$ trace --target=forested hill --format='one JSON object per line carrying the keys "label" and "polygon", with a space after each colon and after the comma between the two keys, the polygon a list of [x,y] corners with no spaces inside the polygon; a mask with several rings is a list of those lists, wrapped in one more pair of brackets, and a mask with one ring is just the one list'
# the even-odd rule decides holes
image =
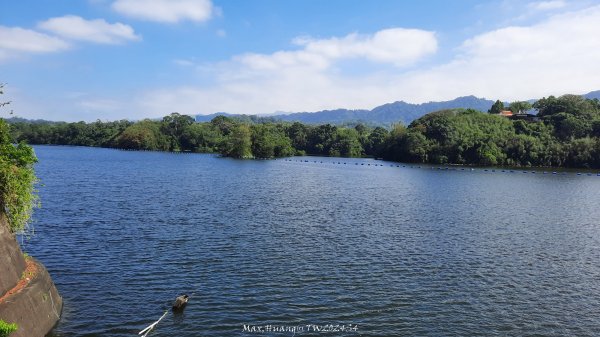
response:
{"label": "forested hill", "polygon": [[[441,110],[458,108],[471,109],[482,111],[487,111],[493,105],[494,101],[472,96],[465,96],[448,101],[421,103],[423,104],[413,104],[399,101],[382,105],[370,110],[354,110],[344,109],[326,110],[315,112],[303,112],[284,114],[268,115],[270,119],[275,120],[295,122],[299,122],[307,124],[328,124],[341,125],[351,123],[361,123],[369,125],[388,127],[395,123],[401,122],[407,124],[420,117],[428,113]],[[234,115],[223,113],[217,113],[209,115],[200,115],[196,116],[196,121],[201,122],[209,121],[216,116],[221,115],[230,117],[234,116],[248,118],[262,118],[254,116]]]}

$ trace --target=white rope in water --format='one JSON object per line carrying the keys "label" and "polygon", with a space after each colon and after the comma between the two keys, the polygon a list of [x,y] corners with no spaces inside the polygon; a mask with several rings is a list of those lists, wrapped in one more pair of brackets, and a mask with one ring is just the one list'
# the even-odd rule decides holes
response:
{"label": "white rope in water", "polygon": [[169,311],[167,310],[158,320],[147,327],[139,332],[138,334],[143,336],[141,337],[146,337],[154,328],[168,313]]}

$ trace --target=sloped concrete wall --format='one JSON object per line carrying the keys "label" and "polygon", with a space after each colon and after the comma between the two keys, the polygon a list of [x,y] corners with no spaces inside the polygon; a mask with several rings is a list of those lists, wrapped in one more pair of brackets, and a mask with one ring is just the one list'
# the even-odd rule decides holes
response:
{"label": "sloped concrete wall", "polygon": [[[33,260],[36,265],[37,272],[22,290],[0,301],[0,319],[10,323],[18,324],[18,330],[12,333],[9,337],[44,337],[59,321],[62,310],[62,300],[50,276],[44,266],[37,261]],[[14,236],[10,232],[4,217],[0,213],[0,297],[17,285],[26,267],[26,263],[21,250]]]}
{"label": "sloped concrete wall", "polygon": [[38,270],[35,277],[31,280],[28,286],[18,293],[10,297],[8,301],[0,302],[0,318],[9,323],[15,323],[19,326],[18,330],[12,333],[9,337],[44,337],[56,324],[60,317],[62,309],[62,300],[50,276],[44,266],[35,260]]}
{"label": "sloped concrete wall", "polygon": [[11,234],[4,214],[0,213],[0,297],[16,285],[26,267],[25,260],[18,244],[13,235]]}

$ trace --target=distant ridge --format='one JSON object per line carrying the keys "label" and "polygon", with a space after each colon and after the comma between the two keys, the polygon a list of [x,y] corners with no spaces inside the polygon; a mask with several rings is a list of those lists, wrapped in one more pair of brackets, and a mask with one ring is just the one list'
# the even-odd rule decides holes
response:
{"label": "distant ridge", "polygon": [[582,96],[588,99],[599,99],[600,101],[600,90],[596,90],[598,91],[593,91],[587,94],[586,94]]}
{"label": "distant ridge", "polygon": [[[430,112],[446,109],[459,108],[469,108],[484,111],[486,111],[493,105],[494,101],[472,96],[464,96],[448,101],[413,104],[399,101],[382,105],[370,110],[365,110],[361,109],[355,110],[346,109],[326,110],[315,112],[303,112],[284,114],[269,115],[269,119],[294,122],[296,121],[308,124],[323,124],[327,123],[334,124],[358,123],[359,122],[371,125],[383,125],[387,126],[401,121],[406,124]],[[209,115],[196,115],[196,121],[201,122],[209,121],[216,116],[242,117],[244,120],[249,117],[245,115],[237,115],[220,112]]]}

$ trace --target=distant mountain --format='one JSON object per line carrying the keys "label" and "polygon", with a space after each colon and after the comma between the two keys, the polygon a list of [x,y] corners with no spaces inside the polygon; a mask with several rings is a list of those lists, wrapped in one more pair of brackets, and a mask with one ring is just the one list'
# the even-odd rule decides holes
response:
{"label": "distant mountain", "polygon": [[195,121],[198,122],[208,122],[212,120],[214,118],[218,116],[224,116],[231,117],[236,116],[235,114],[231,114],[223,112],[218,112],[216,113],[215,113],[207,115],[196,115],[195,117]]}
{"label": "distant mountain", "polygon": [[5,119],[9,124],[20,123],[41,124],[52,124],[59,123],[61,122],[52,121],[41,119],[29,119],[18,117],[11,117]]}
{"label": "distant mountain", "polygon": [[369,115],[370,111],[368,110],[359,110],[338,109],[334,110],[326,110],[315,112],[303,112],[279,115],[275,115],[274,117],[280,120],[294,122],[296,121],[309,124],[322,124],[326,123],[335,124],[341,124],[349,122],[370,121],[371,116]]}
{"label": "distant mountain", "polygon": [[583,95],[585,98],[590,99],[599,99],[600,101],[600,90],[596,90],[598,91],[593,91],[587,94]]}
{"label": "distant mountain", "polygon": [[359,122],[383,125],[390,125],[401,121],[406,124],[430,112],[446,109],[457,108],[469,108],[483,111],[487,111],[495,101],[478,98],[474,96],[465,96],[449,101],[414,104],[399,101],[382,105],[370,110],[350,110],[344,109],[328,110],[311,113],[304,112],[285,115],[278,115],[273,117],[286,121],[297,121],[310,124],[319,124],[324,123],[341,124],[351,122]]}
{"label": "distant mountain", "polygon": [[[363,123],[371,125],[390,125],[401,121],[406,124],[430,112],[446,109],[459,108],[469,108],[482,111],[486,111],[493,105],[494,101],[475,97],[476,96],[465,96],[449,101],[423,103],[421,104],[413,104],[400,101],[379,106],[371,110],[352,110],[346,109],[326,110],[315,112],[303,112],[287,114],[281,114],[268,116],[267,118],[274,120],[288,121],[292,122],[296,121],[308,124],[323,124],[328,123],[332,124]],[[209,115],[200,115],[196,116],[196,121],[200,122],[209,121],[213,118],[220,115],[231,117],[237,117],[246,120],[255,116],[239,115],[235,115],[221,112]]]}
{"label": "distant mountain", "polygon": [[[237,118],[246,121],[277,120],[293,122],[296,121],[308,124],[323,124],[327,123],[340,125],[341,124],[362,123],[370,125],[377,125],[388,126],[394,123],[401,122],[407,125],[414,120],[428,113],[440,110],[458,108],[473,109],[481,111],[488,111],[495,101],[482,98],[478,98],[472,95],[457,98],[449,101],[433,102],[418,104],[413,104],[399,101],[382,105],[370,110],[365,110],[361,109],[355,110],[344,109],[326,110],[315,112],[302,112],[286,114],[279,114],[261,117],[244,115],[236,115],[224,113],[219,113],[208,115],[200,115],[196,116],[196,120],[200,122],[208,121],[217,116],[222,115]],[[600,90],[589,93],[581,96],[589,99],[600,98]],[[537,99],[533,99],[528,102],[533,103]],[[504,104],[508,105],[508,101]]]}
{"label": "distant mountain", "polygon": [[246,115],[244,114],[231,114],[223,112],[213,113],[215,114],[205,115],[195,115],[195,122],[208,122],[218,116],[224,116],[232,118],[242,122],[249,123],[277,122],[277,121],[281,120],[273,116]]}

